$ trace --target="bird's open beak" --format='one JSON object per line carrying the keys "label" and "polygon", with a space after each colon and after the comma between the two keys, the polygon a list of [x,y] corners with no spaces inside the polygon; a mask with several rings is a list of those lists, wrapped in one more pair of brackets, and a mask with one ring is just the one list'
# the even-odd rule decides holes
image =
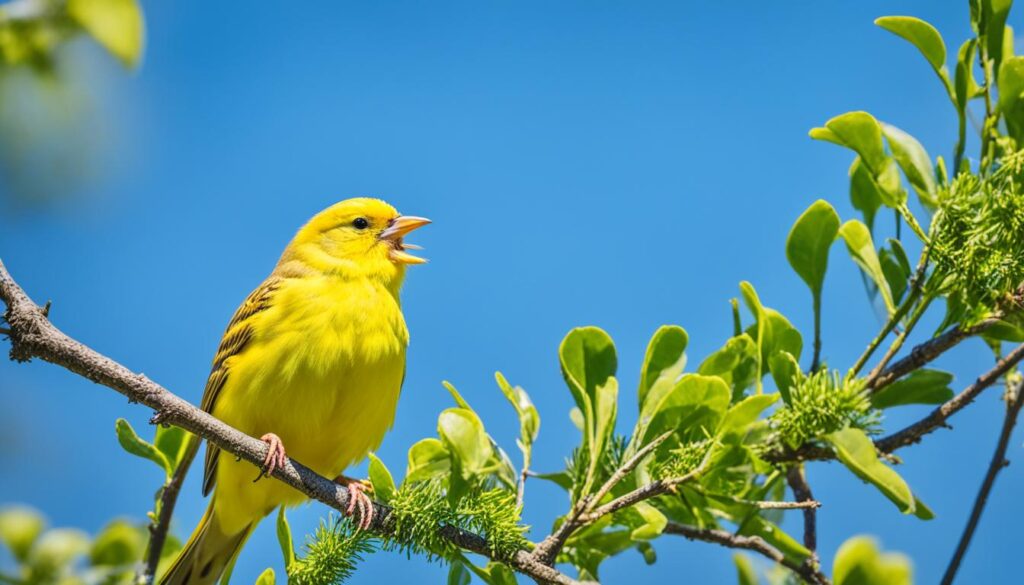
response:
{"label": "bird's open beak", "polygon": [[428,219],[412,216],[399,216],[393,220],[389,226],[380,233],[379,238],[391,244],[390,257],[394,262],[405,264],[425,264],[428,260],[408,254],[405,249],[421,249],[417,246],[404,244],[403,237],[410,232],[432,222]]}

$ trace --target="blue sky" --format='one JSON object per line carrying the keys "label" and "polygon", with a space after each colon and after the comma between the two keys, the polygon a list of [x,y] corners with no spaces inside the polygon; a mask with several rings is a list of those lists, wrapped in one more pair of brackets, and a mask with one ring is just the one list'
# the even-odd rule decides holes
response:
{"label": "blue sky", "polygon": [[[791,223],[815,198],[830,199],[844,219],[855,217],[847,196],[848,152],[807,138],[807,130],[848,109],[864,109],[918,137],[932,154],[950,155],[956,130],[953,110],[929,67],[913,48],[871,24],[877,15],[913,14],[936,24],[952,51],[969,35],[967,2],[792,2],[783,6],[664,2],[316,3],[245,6],[197,2],[147,3],[148,47],[142,70],[131,76],[86,47],[84,57],[98,80],[87,88],[102,111],[94,155],[102,172],[71,195],[41,209],[5,205],[0,221],[0,255],[36,300],[53,299],[52,319],[63,330],[197,403],[220,335],[236,304],[265,277],[294,231],[319,209],[348,196],[375,195],[436,222],[414,236],[432,263],[411,269],[402,298],[412,335],[408,373],[396,421],[379,454],[399,474],[410,444],[435,432],[436,415],[451,402],[440,381],[451,380],[480,413],[491,432],[511,450],[518,423],[492,380],[496,369],[531,393],[542,415],[536,469],[556,470],[578,438],[566,415],[572,402],[558,372],[557,343],[573,325],[605,327],[619,348],[622,427],[633,422],[639,364],[648,338],[661,323],[677,323],[689,330],[691,364],[719,346],[732,331],[728,302],[749,279],[764,301],[810,332],[810,294],[785,262],[784,241]],[[23,502],[41,508],[55,524],[95,530],[113,516],[143,517],[161,477],[150,463],[124,455],[114,439],[113,420],[123,415],[142,428],[150,412],[47,363],[0,363],[0,502]],[[913,557],[918,583],[937,582],[958,537],[995,442],[1002,406],[994,389],[922,445],[904,450],[900,472],[939,516],[929,524],[899,514],[886,499],[837,464],[814,464],[808,472],[821,508],[818,538],[827,567],[843,539],[864,532]],[[881,325],[844,250],[834,247],[824,294],[824,359],[842,369],[850,365]],[[1001,476],[962,572],[963,583],[1010,582],[1014,563],[1023,476],[1015,464]],[[668,536],[657,543],[658,564],[646,569],[639,554],[627,552],[601,568],[607,583],[684,576],[692,583],[733,583],[732,551]],[[383,552],[366,559],[353,583],[406,579],[441,582],[446,568]],[[251,583],[264,567],[281,565],[270,521],[253,536],[235,573],[236,583]],[[526,519],[538,539],[568,504],[559,490],[535,481],[528,486]],[[955,349],[942,363],[965,385],[992,359],[979,342]],[[194,473],[181,500],[176,530],[187,535],[205,505]],[[292,511],[294,529],[307,532],[327,510],[315,504]],[[926,412],[909,406],[887,413],[886,427],[895,429]],[[1010,458],[1021,457],[1019,437],[1011,445]],[[798,516],[784,524],[798,534]]]}

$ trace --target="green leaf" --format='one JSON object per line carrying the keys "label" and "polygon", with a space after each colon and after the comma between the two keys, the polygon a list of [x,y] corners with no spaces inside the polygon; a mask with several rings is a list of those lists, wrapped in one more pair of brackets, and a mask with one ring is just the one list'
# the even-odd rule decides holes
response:
{"label": "green leaf", "polygon": [[118,440],[123,449],[129,453],[151,461],[155,463],[163,469],[168,480],[173,472],[173,468],[165,455],[152,444],[140,438],[128,422],[123,417],[116,420],[115,427]]}
{"label": "green leaf", "polygon": [[442,384],[450,394],[455,401],[458,407],[469,410],[473,410],[468,403],[451,383],[447,381],[442,381]]}
{"label": "green leaf", "polygon": [[685,349],[688,343],[688,336],[685,330],[681,327],[673,325],[664,325],[658,329],[652,337],[647,348],[642,366],[640,384],[638,393],[639,397],[638,404],[642,407],[646,395],[657,379],[662,376],[669,377],[674,381],[682,372],[685,367],[686,361]]}
{"label": "green leaf", "polygon": [[[967,104],[970,100],[982,93],[981,89],[974,78],[974,57],[977,46],[977,39],[969,39],[963,43],[958,51],[958,55],[954,83],[954,91],[955,103],[959,116],[965,116]],[[953,169],[955,174],[959,169]]]}
{"label": "green leaf", "polygon": [[274,570],[271,568],[267,568],[258,576],[255,585],[275,585],[275,581],[276,579]]}
{"label": "green leaf", "polygon": [[173,470],[177,468],[185,454],[187,450],[190,435],[185,431],[179,427],[158,425],[155,433],[154,444],[159,451],[164,455]]}
{"label": "green leaf", "polygon": [[905,199],[905,193],[900,186],[899,171],[895,161],[885,151],[880,124],[874,117],[864,111],[855,111],[843,114],[827,121],[824,128],[813,129],[810,133],[811,138],[829,141],[846,147],[857,153],[868,170],[872,179],[879,187],[878,192],[884,204],[893,208],[901,206]]}
{"label": "green leaf", "polygon": [[943,82],[947,90],[950,84],[946,64],[946,50],[944,42],[939,32],[930,24],[920,19],[907,16],[889,16],[876,19],[875,24],[884,29],[903,38],[915,46],[926,59]]}
{"label": "green leaf", "polygon": [[0,542],[6,545],[16,560],[20,563],[24,563],[37,539],[47,525],[41,514],[32,508],[22,506],[4,507],[0,512]]}
{"label": "green leaf", "polygon": [[940,404],[952,398],[954,394],[949,385],[953,378],[952,374],[936,370],[923,369],[912,372],[905,377],[884,387],[871,396],[872,406],[881,409],[910,404]]}
{"label": "green leaf", "polygon": [[449,408],[442,412],[438,420],[438,434],[450,454],[454,465],[458,470],[462,478],[468,480],[481,474],[485,469],[489,460],[494,454],[480,418],[473,411],[463,408]]}
{"label": "green leaf", "polygon": [[520,387],[511,385],[500,372],[496,372],[495,377],[500,389],[508,401],[512,404],[516,411],[520,422],[520,440],[527,448],[532,445],[539,431],[540,419],[538,411],[527,393]]}
{"label": "green leaf", "polygon": [[877,210],[882,206],[882,195],[879,187],[872,177],[869,169],[862,162],[859,156],[854,159],[849,170],[850,184],[850,196],[851,204],[863,214],[865,223],[872,228]]}
{"label": "green leaf", "polygon": [[142,56],[145,34],[142,10],[136,0],[68,0],[66,6],[67,14],[81,26],[101,45],[127,67],[136,68]]}
{"label": "green leaf", "polygon": [[1013,57],[1003,61],[999,70],[998,81],[998,91],[999,95],[998,106],[1005,120],[1009,134],[1020,144],[1024,143],[1024,93],[1024,57]]}
{"label": "green leaf", "polygon": [[75,561],[79,557],[87,553],[90,547],[89,537],[83,532],[76,529],[51,529],[42,534],[36,542],[29,556],[29,564],[41,572],[50,574],[59,572]]}
{"label": "green leaf", "polygon": [[560,472],[546,473],[539,473],[534,475],[535,478],[551,482],[568,491],[572,489],[573,485],[573,477],[566,471],[558,471]]}
{"label": "green leaf", "polygon": [[759,579],[752,562],[744,555],[736,552],[733,556],[733,560],[737,570],[738,585],[759,585]]}
{"label": "green leaf", "polygon": [[432,438],[425,438],[414,444],[408,451],[408,462],[404,482],[410,483],[429,480],[434,477],[447,475],[451,468],[451,460],[449,451],[440,440]]}
{"label": "green leaf", "polygon": [[713,375],[719,377],[732,386],[734,400],[738,399],[748,387],[754,383],[758,366],[758,348],[751,336],[744,332],[727,340],[724,346],[707,357],[700,365],[697,373],[704,375]]}
{"label": "green leaf", "polygon": [[[1012,57],[1012,31],[1009,39],[1005,38],[1007,17],[1012,5],[1012,0],[980,0],[980,7],[982,11],[981,23],[982,28],[979,32],[985,37],[989,57],[994,63],[994,68],[997,72],[1003,59]],[[1007,51],[1007,39],[1010,44],[1009,51]]]}
{"label": "green leaf", "polygon": [[383,462],[373,453],[369,453],[368,473],[375,497],[383,503],[389,503],[393,498],[397,491],[394,480],[390,472]]}
{"label": "green leaf", "polygon": [[744,433],[749,425],[757,421],[762,412],[778,400],[779,394],[761,394],[747,397],[730,407],[720,425],[718,431],[721,436],[733,432]]}
{"label": "green leaf", "polygon": [[91,566],[101,566],[120,567],[130,565],[143,558],[148,540],[140,527],[123,520],[114,520],[106,525],[94,539],[89,552]]}
{"label": "green leaf", "polygon": [[280,506],[278,510],[278,514],[276,522],[276,533],[286,570],[290,568],[296,559],[293,539],[289,523],[286,516],[285,506]]}
{"label": "green leaf", "polygon": [[866,226],[858,220],[849,220],[842,225],[839,231],[840,235],[846,243],[848,251],[855,262],[861,269],[874,283],[881,294],[887,310],[891,315],[895,310],[894,302],[877,254],[870,232]]}
{"label": "green leaf", "polygon": [[855,536],[843,543],[837,551],[833,566],[833,578],[835,585],[912,585],[912,570],[910,560],[903,555],[894,553],[880,554],[874,539],[864,536]]}
{"label": "green leaf", "polygon": [[630,524],[631,528],[630,537],[633,541],[648,541],[660,536],[667,524],[667,518],[656,508],[647,502],[641,502],[629,508],[631,513],[640,520]]}
{"label": "green leaf", "polygon": [[757,515],[753,515],[743,522],[738,533],[747,536],[759,536],[776,548],[788,559],[798,564],[802,563],[811,556],[811,551],[775,524]]}
{"label": "green leaf", "polygon": [[937,205],[936,195],[937,191],[935,172],[928,154],[919,141],[909,134],[894,126],[882,123],[882,128],[891,150],[894,158],[914,190],[922,204],[927,208],[934,209]]}
{"label": "green leaf", "polygon": [[[741,295],[748,309],[755,318],[755,323],[752,328],[755,333],[751,335],[755,342],[757,350],[757,355],[763,356],[765,342],[768,332],[768,325],[763,306],[752,284],[743,280],[740,284]],[[756,377],[755,381],[758,394],[762,393],[762,379],[764,371],[763,360],[759,359],[756,370]]]}
{"label": "green leaf", "polygon": [[715,433],[730,403],[731,393],[729,388],[721,378],[696,374],[686,374],[674,385],[656,384],[648,397],[638,421],[638,434],[641,439],[640,444],[645,444],[668,431],[676,432],[683,441],[702,438]]}
{"label": "green leaf", "polygon": [[803,375],[799,365],[795,357],[787,351],[780,351],[773,354],[769,361],[772,376],[778,390],[784,402],[790,404],[790,393],[792,388],[802,380]]}
{"label": "green leaf", "polygon": [[838,459],[859,478],[875,486],[905,514],[912,514],[915,510],[915,499],[909,487],[896,471],[882,463],[878,458],[874,444],[863,431],[850,427],[825,436],[826,440],[834,446]]}
{"label": "green leaf", "polygon": [[471,579],[470,573],[464,564],[460,562],[453,562],[450,567],[447,579],[447,585],[470,585]]}
{"label": "green leaf", "polygon": [[571,330],[560,344],[559,353],[562,372],[577,405],[584,414],[585,419],[593,417],[593,399],[598,387],[605,385],[608,379],[614,376],[617,366],[617,361],[614,344],[609,336],[602,330],[596,327],[582,327]]}
{"label": "green leaf", "polygon": [[[788,236],[786,244],[786,255],[789,263],[810,289],[814,298],[819,300],[828,262],[828,252],[837,235],[840,223],[838,215],[830,204],[823,200],[818,200],[811,205],[795,222]],[[816,314],[818,304],[816,299]]]}

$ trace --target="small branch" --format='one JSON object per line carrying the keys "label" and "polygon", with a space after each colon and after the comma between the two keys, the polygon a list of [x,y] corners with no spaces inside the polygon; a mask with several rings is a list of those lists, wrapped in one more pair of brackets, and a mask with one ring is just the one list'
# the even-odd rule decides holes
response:
{"label": "small branch", "polygon": [[[69,337],[51,324],[42,312],[16,283],[0,261],[0,298],[7,306],[5,317],[12,331],[11,358],[17,361],[26,361],[35,357],[63,367],[92,381],[106,386],[128,397],[129,401],[141,403],[157,411],[162,423],[174,425],[203,438],[223,450],[261,467],[269,446],[265,443],[239,431],[170,392],[158,384]],[[438,526],[438,534],[458,547],[507,564],[515,570],[540,582],[564,585],[575,585],[576,581],[551,567],[541,564],[525,550],[518,551],[509,559],[496,559],[487,540],[481,536],[450,525]],[[349,490],[288,457],[286,464],[274,470],[273,477],[338,511],[347,511],[350,495]],[[374,515],[369,531],[379,535],[394,535],[396,529],[390,508],[374,503]]]}
{"label": "small branch", "polygon": [[1024,358],[1024,343],[998,361],[995,367],[978,377],[975,382],[957,395],[931,412],[928,416],[913,424],[876,442],[877,449],[884,453],[889,453],[901,447],[919,442],[923,436],[945,425],[948,418],[969,404],[984,390],[996,382],[1002,376]]}
{"label": "small branch", "polygon": [[868,376],[866,384],[868,387],[872,386],[874,380],[880,376],[889,363],[902,348],[910,334],[931,303],[933,297],[925,297],[911,315],[905,326],[876,366],[872,370]]}
{"label": "small branch", "polygon": [[157,519],[150,527],[150,538],[147,546],[146,559],[142,574],[143,583],[150,584],[154,582],[157,568],[159,564],[178,496],[192,462],[196,455],[200,445],[200,439],[193,435],[188,435],[185,440],[189,441],[185,454],[169,480],[165,484],[161,493],[159,501],[159,513]]}
{"label": "small branch", "polygon": [[1002,428],[998,442],[984,479],[977,495],[968,520],[955,552],[950,561],[940,585],[951,585],[970,544],[979,522],[998,473],[1010,463],[1005,457],[1009,442],[1024,402],[1024,381],[1017,381],[1015,389],[1008,387],[1006,410]]}
{"label": "small branch", "polygon": [[[809,485],[806,479],[802,463],[791,466],[787,472],[787,481],[793,491],[795,498],[802,502],[815,502]],[[804,546],[812,552],[815,564],[817,561],[817,554],[816,515],[819,504],[804,509],[803,514],[804,521],[803,532]]]}
{"label": "small branch", "polygon": [[576,529],[594,520],[586,519],[593,513],[593,509],[615,486],[638,466],[640,462],[663,442],[672,435],[671,431],[659,436],[639,450],[632,457],[622,464],[594,495],[581,497],[566,516],[565,521],[550,535],[540,542],[531,554],[546,565],[552,565],[565,543]]}
{"label": "small branch", "polygon": [[702,466],[682,476],[661,480],[656,480],[619,497],[606,504],[580,516],[579,520],[581,524],[587,524],[593,522],[602,517],[624,508],[632,506],[642,501],[673,491],[675,487],[690,481],[702,474],[704,470]]}
{"label": "small branch", "polygon": [[983,332],[998,323],[1002,316],[1000,312],[992,317],[984,320],[968,328],[955,328],[916,346],[911,350],[910,354],[896,362],[883,371],[869,383],[868,387],[872,392],[876,392],[912,371],[916,370],[929,363],[965,339]]}
{"label": "small branch", "polygon": [[782,565],[795,573],[806,582],[815,585],[829,585],[830,581],[825,575],[807,563],[796,563],[789,559],[780,551],[769,544],[761,538],[756,536],[742,536],[718,529],[703,529],[669,521],[663,533],[679,535],[691,540],[696,540],[715,543],[729,548],[749,550],[760,554],[765,557]]}
{"label": "small branch", "polygon": [[768,510],[772,509],[779,510],[791,510],[813,508],[821,508],[821,501],[812,500],[796,501],[760,501],[748,500],[734,496],[707,492],[695,486],[693,486],[694,491],[702,494],[706,497],[712,499],[732,502],[737,504],[751,506],[761,509]]}

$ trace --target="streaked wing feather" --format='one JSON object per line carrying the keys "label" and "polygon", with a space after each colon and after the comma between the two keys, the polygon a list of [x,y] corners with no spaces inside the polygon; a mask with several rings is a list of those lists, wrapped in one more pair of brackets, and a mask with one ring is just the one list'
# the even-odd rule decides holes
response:
{"label": "streaked wing feather", "polygon": [[[230,374],[230,358],[241,354],[248,345],[254,334],[251,318],[270,307],[273,294],[280,286],[281,278],[272,275],[252,292],[234,314],[226,329],[213,362],[202,400],[201,407],[204,411],[212,413],[217,400]],[[208,495],[213,488],[216,480],[216,473],[219,449],[207,443],[202,490],[203,495]]]}

